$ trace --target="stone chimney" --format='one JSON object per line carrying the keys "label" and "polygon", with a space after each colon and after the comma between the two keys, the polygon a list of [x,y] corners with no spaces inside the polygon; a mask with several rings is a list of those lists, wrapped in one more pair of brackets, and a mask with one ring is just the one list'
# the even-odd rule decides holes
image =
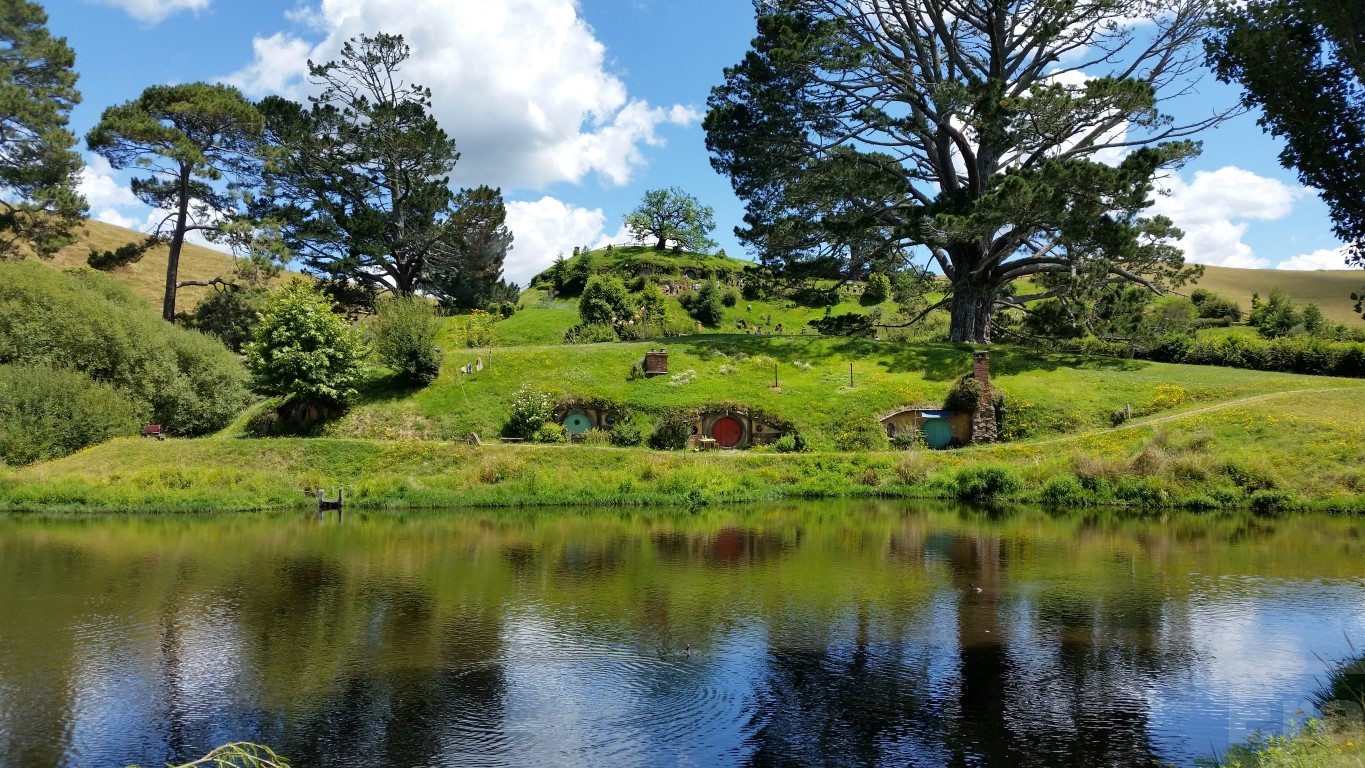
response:
{"label": "stone chimney", "polygon": [[973,352],[973,376],[981,385],[981,397],[977,411],[972,418],[972,443],[994,442],[997,438],[997,425],[995,405],[989,370],[989,352]]}

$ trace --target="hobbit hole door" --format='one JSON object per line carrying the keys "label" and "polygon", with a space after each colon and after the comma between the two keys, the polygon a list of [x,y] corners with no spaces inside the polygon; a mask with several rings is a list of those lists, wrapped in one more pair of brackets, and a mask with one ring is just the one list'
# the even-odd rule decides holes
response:
{"label": "hobbit hole door", "polygon": [[593,418],[585,411],[580,409],[575,409],[569,411],[565,416],[563,424],[568,432],[574,435],[581,435],[594,427]]}
{"label": "hobbit hole door", "polygon": [[733,448],[739,443],[743,433],[742,425],[734,418],[727,416],[717,420],[712,427],[712,437],[720,447]]}

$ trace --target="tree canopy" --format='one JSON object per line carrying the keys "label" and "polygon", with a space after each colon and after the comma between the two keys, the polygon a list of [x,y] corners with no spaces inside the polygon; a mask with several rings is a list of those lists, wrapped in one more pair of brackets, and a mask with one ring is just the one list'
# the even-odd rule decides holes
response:
{"label": "tree canopy", "polygon": [[64,39],[52,37],[46,27],[47,17],[40,5],[22,0],[0,0],[0,260],[22,255],[25,245],[41,256],[49,256],[74,241],[71,231],[86,213],[86,203],[76,190],[77,176],[83,164],[73,148],[77,138],[66,128],[70,111],[80,100],[74,67],[75,55]]}
{"label": "tree canopy", "polygon": [[148,87],[137,99],[107,109],[85,138],[90,149],[106,158],[115,169],[135,168],[148,173],[132,180],[131,189],[138,199],[162,215],[146,242],[102,257],[92,253],[92,264],[136,261],[153,243],[170,242],[162,314],[169,322],[175,319],[179,257],[186,235],[196,231],[211,241],[248,241],[250,228],[243,224],[242,186],[255,183],[255,162],[263,127],[261,115],[237,89],[222,84],[194,83]]}
{"label": "tree canopy", "polygon": [[[500,190],[486,186],[462,190],[455,196],[450,214],[450,223],[454,236],[443,241],[443,247],[433,251],[422,286],[447,306],[458,309],[481,308],[493,300],[506,298],[509,292],[502,280],[502,268],[507,254],[512,248],[513,236],[506,226],[506,209]],[[518,292],[510,290],[510,299],[515,301]]]}
{"label": "tree canopy", "polygon": [[[1155,176],[1198,152],[1189,137],[1226,116],[1222,113],[1179,125],[1161,111],[1163,100],[1182,91],[1197,77],[1207,0],[760,0],[753,48],[711,93],[705,126],[713,167],[727,175],[748,209],[739,237],[757,250],[766,265],[791,270],[821,259],[845,262],[862,269],[901,248],[920,247],[949,282],[953,341],[989,341],[992,309],[1048,296],[1065,296],[1078,286],[1133,281],[1157,291],[1182,283],[1192,272],[1169,240],[1180,235],[1165,218],[1144,218]],[[1040,294],[1009,299],[1001,291],[1014,280],[1051,277]]]}
{"label": "tree canopy", "polygon": [[310,63],[311,80],[322,89],[307,108],[282,98],[270,97],[261,102],[271,151],[266,167],[264,190],[256,206],[259,217],[279,222],[283,241],[307,268],[337,285],[358,286],[373,294],[388,291],[407,296],[425,287],[435,266],[444,279],[438,290],[452,295],[479,294],[480,288],[453,290],[450,279],[496,282],[511,238],[503,226],[501,193],[483,187],[456,195],[449,189],[449,176],[460,156],[454,143],[431,116],[431,89],[402,81],[399,72],[410,51],[401,36],[381,33],[352,39],[343,46],[340,59],[320,65]]}
{"label": "tree canopy", "polygon": [[625,223],[632,236],[641,241],[653,237],[656,241],[655,248],[663,250],[670,240],[684,249],[696,252],[703,252],[716,247],[716,243],[708,236],[715,227],[713,208],[703,205],[693,196],[677,187],[647,191],[638,207],[626,217]]}
{"label": "tree canopy", "polygon": [[1244,104],[1261,109],[1260,126],[1285,141],[1281,164],[1297,169],[1300,181],[1319,190],[1333,217],[1335,233],[1350,246],[1351,258],[1365,267],[1365,173],[1365,3],[1336,0],[1252,0],[1238,3],[1220,2],[1212,17],[1213,33],[1207,44],[1208,60],[1221,81],[1242,85]]}

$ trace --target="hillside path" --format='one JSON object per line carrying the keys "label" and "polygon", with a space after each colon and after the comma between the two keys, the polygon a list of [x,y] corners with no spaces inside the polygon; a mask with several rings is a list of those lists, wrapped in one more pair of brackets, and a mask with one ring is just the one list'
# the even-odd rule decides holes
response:
{"label": "hillside path", "polygon": [[1365,386],[1338,386],[1333,387],[1309,388],[1274,392],[1226,401],[1190,410],[1137,420],[1131,420],[1117,427],[1105,430],[1094,430],[1080,434],[1066,435],[1034,442],[1021,442],[1014,445],[1032,447],[1062,443],[1084,439],[1101,432],[1110,433],[1130,429],[1141,428],[1177,420],[1196,415],[1269,399],[1311,393],[1341,391],[1365,392]]}

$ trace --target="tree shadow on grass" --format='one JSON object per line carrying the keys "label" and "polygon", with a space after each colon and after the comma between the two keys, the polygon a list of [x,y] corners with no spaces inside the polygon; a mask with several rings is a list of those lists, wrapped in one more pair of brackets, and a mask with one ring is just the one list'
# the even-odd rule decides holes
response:
{"label": "tree shadow on grass", "polygon": [[355,406],[396,402],[411,398],[430,384],[414,384],[404,379],[400,374],[386,372],[373,374],[357,385],[357,395],[354,402]]}

